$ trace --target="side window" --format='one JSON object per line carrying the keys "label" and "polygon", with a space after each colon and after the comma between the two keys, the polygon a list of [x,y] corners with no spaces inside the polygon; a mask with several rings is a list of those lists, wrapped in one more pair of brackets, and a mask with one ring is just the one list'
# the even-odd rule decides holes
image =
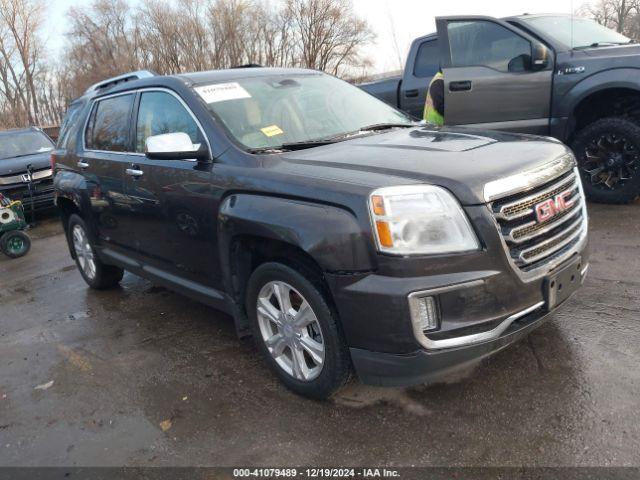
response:
{"label": "side window", "polygon": [[437,40],[429,40],[421,44],[418,50],[417,56],[414,68],[414,76],[421,78],[432,78],[437,72],[440,65],[440,57],[438,44]]}
{"label": "side window", "polygon": [[134,97],[132,93],[97,101],[93,108],[85,136],[85,141],[87,149],[121,152],[129,151],[129,120]]}
{"label": "side window", "polygon": [[136,131],[136,152],[145,152],[146,139],[150,136],[162,134],[179,132],[186,133],[190,136],[192,143],[197,144],[204,142],[201,132],[193,118],[178,99],[172,95],[165,92],[153,92],[142,92],[137,120]]}
{"label": "side window", "polygon": [[504,27],[494,22],[480,20],[472,21],[448,22],[448,28],[452,65],[456,67],[469,66],[486,66],[502,72],[521,72],[531,69],[531,45],[529,41]]}
{"label": "side window", "polygon": [[77,123],[83,104],[81,103],[76,103],[69,106],[66,113],[60,129],[57,145],[57,148],[66,148],[69,141],[70,133]]}

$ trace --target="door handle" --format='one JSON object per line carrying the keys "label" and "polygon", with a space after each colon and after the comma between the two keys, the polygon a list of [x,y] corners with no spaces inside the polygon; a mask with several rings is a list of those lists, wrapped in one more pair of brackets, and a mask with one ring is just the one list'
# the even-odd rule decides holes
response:
{"label": "door handle", "polygon": [[77,162],[77,166],[82,169],[85,169],[89,167],[90,166],[89,163],[85,162],[81,160]]}
{"label": "door handle", "polygon": [[141,170],[133,168],[127,168],[125,171],[127,175],[137,178],[142,176],[144,172]]}
{"label": "door handle", "polygon": [[405,97],[409,98],[413,98],[418,97],[419,94],[419,90],[417,89],[411,89],[413,90],[409,90],[405,91]]}
{"label": "door handle", "polygon": [[453,81],[449,83],[449,91],[453,92],[462,91],[470,91],[472,88],[472,82],[470,81]]}

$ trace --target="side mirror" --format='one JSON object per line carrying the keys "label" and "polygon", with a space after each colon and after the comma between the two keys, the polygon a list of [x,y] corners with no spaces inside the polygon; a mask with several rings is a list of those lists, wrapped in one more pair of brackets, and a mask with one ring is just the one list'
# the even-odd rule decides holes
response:
{"label": "side mirror", "polygon": [[539,42],[535,42],[532,46],[532,61],[531,66],[532,70],[537,71],[546,69],[550,65],[551,59],[551,51],[543,44]]}
{"label": "side mirror", "polygon": [[162,134],[148,137],[146,140],[146,146],[145,153],[148,159],[169,160],[186,160],[190,159],[204,162],[208,161],[210,157],[208,149],[204,143],[200,144],[193,144],[188,134],[181,132]]}

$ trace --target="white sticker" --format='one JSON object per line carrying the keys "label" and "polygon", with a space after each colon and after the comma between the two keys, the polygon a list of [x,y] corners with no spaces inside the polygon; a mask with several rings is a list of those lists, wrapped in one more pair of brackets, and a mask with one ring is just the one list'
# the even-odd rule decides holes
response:
{"label": "white sticker", "polygon": [[242,86],[235,82],[229,83],[215,84],[198,87],[195,88],[196,93],[200,95],[207,104],[230,100],[247,98],[251,98],[251,95]]}

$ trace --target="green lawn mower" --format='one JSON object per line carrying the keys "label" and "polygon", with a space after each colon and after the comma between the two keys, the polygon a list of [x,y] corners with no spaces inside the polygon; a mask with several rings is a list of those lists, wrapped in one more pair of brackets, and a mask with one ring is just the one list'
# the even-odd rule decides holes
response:
{"label": "green lawn mower", "polygon": [[23,207],[21,201],[12,201],[0,194],[0,251],[11,258],[18,258],[27,254],[31,247],[31,238],[23,231],[27,226],[25,219]]}

